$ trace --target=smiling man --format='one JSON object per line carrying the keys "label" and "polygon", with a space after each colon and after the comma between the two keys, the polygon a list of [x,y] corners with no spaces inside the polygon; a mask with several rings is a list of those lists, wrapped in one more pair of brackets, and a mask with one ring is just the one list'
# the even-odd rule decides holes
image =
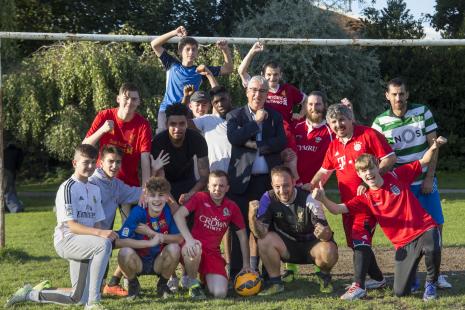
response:
{"label": "smiling man", "polygon": [[[315,188],[321,181],[324,185],[335,169],[342,202],[345,202],[359,194],[362,181],[358,176],[355,169],[355,161],[361,154],[366,153],[372,154],[380,160],[380,170],[383,174],[393,166],[396,160],[396,156],[383,135],[369,127],[355,124],[352,110],[344,104],[333,104],[328,109],[326,118],[329,125],[337,137],[329,145],[322,166],[311,181],[311,187]],[[371,243],[377,220],[368,212],[353,214],[343,214],[343,224],[348,246],[354,250],[354,271],[355,275],[353,284],[342,298],[349,300],[358,299],[365,296],[367,288],[377,288],[385,285],[385,280],[381,271],[378,266],[373,252],[371,248]],[[365,283],[366,273],[372,278],[369,282]]]}

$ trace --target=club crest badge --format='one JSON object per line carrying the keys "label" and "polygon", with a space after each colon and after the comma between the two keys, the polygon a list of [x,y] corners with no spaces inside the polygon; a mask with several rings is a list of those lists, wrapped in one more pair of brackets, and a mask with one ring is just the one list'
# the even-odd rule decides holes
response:
{"label": "club crest badge", "polygon": [[230,216],[231,215],[229,209],[228,208],[224,208],[223,211],[223,216]]}
{"label": "club crest badge", "polygon": [[390,189],[393,194],[395,195],[399,195],[400,193],[400,189],[395,185],[391,185]]}
{"label": "club crest badge", "polygon": [[302,223],[304,222],[304,208],[300,208],[300,206],[297,211],[297,222]]}
{"label": "club crest badge", "polygon": [[153,221],[152,224],[153,229],[156,231],[160,230],[159,229],[159,226],[157,221]]}
{"label": "club crest badge", "polygon": [[315,140],[316,143],[320,143],[322,139],[321,137],[316,137]]}
{"label": "club crest badge", "polygon": [[361,142],[356,142],[354,145],[354,150],[358,152],[359,151],[361,150],[362,146]]}
{"label": "club crest badge", "polygon": [[129,229],[130,228],[126,227],[124,229],[123,227],[122,233],[121,233],[123,237],[128,237],[129,235]]}
{"label": "club crest badge", "polygon": [[276,214],[276,218],[283,218],[283,213],[281,212],[277,212]]}

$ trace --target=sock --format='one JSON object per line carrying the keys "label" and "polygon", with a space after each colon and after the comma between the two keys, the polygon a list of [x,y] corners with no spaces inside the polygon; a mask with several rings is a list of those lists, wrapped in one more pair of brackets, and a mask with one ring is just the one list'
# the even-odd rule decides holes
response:
{"label": "sock", "polygon": [[112,276],[109,282],[108,281],[108,286],[110,286],[110,287],[119,285],[121,278],[116,276]]}
{"label": "sock", "polygon": [[269,279],[269,283],[272,284],[278,284],[282,283],[281,276],[276,276],[278,277],[270,277]]}
{"label": "sock", "polygon": [[250,256],[250,263],[251,269],[256,270],[258,270],[258,256]]}
{"label": "sock", "polygon": [[382,281],[384,277],[382,272],[379,267],[377,263],[376,258],[371,248],[370,249],[370,250],[372,258],[367,272],[371,279],[378,281]]}
{"label": "sock", "polygon": [[321,272],[321,270],[319,266],[315,265],[314,267],[315,273]]}
{"label": "sock", "polygon": [[363,289],[365,289],[365,281],[368,269],[371,263],[373,253],[370,247],[366,246],[359,246],[354,249],[353,259],[354,261],[354,281]]}

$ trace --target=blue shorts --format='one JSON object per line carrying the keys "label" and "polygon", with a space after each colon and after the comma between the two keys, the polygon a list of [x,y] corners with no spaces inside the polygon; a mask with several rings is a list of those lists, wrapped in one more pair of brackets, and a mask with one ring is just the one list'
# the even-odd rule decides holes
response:
{"label": "blue shorts", "polygon": [[434,178],[433,183],[433,191],[429,194],[423,194],[421,191],[421,184],[415,185],[411,185],[411,189],[414,194],[428,214],[430,214],[437,224],[442,225],[444,222],[444,218],[437,184],[437,180],[438,179]]}

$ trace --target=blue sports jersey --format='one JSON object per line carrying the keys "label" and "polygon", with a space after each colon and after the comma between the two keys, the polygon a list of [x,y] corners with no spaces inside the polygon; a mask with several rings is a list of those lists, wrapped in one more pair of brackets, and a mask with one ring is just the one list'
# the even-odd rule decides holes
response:
{"label": "blue sports jersey", "polygon": [[[202,81],[202,76],[196,72],[196,66],[184,67],[181,62],[172,56],[166,51],[164,51],[159,58],[163,65],[166,71],[166,85],[165,94],[160,106],[160,111],[165,111],[167,107],[175,103],[181,102],[183,97],[183,88],[187,85],[194,85],[195,90],[198,90]],[[221,67],[217,66],[207,66],[214,76],[219,76]]]}
{"label": "blue sports jersey", "polygon": [[[121,239],[130,238],[138,240],[143,240],[144,236],[135,232],[136,229],[139,224],[147,224],[147,211],[142,207],[138,205],[133,208],[130,213],[128,217],[124,223],[119,231],[119,236]],[[166,203],[163,208],[162,213],[157,217],[150,217],[150,221],[154,230],[160,233],[163,228],[167,225],[169,234],[178,234],[180,233],[176,225],[171,213],[169,206]],[[149,256],[141,257],[142,260],[149,260],[157,256],[160,252],[160,246],[158,245],[151,248]]]}

